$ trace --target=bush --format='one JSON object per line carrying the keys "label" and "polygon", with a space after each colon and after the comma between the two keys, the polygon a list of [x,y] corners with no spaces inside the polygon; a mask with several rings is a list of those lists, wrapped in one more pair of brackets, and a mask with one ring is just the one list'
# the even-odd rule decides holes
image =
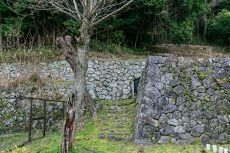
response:
{"label": "bush", "polygon": [[222,10],[213,20],[209,26],[209,36],[210,36],[212,40],[214,40],[219,43],[228,47],[230,47],[230,11],[224,10]]}
{"label": "bush", "polygon": [[172,42],[179,44],[184,44],[188,43],[192,40],[193,34],[194,24],[192,19],[187,19],[184,21],[180,22],[172,21],[170,25],[169,33],[169,37]]}

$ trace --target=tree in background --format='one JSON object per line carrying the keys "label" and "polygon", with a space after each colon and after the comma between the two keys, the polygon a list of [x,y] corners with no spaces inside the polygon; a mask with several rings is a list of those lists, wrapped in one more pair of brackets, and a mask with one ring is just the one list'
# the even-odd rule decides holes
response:
{"label": "tree in background", "polygon": [[134,0],[124,0],[118,1],[114,0],[110,1],[104,0],[42,0],[36,1],[31,0],[27,1],[19,2],[21,6],[28,6],[32,9],[37,10],[41,8],[43,9],[54,10],[62,13],[67,15],[80,24],[79,35],[73,38],[70,36],[61,37],[57,39],[58,44],[60,45],[63,51],[65,58],[70,65],[74,74],[75,82],[75,89],[74,93],[70,102],[71,109],[68,109],[66,122],[64,124],[63,134],[61,144],[61,152],[66,153],[72,148],[76,121],[79,117],[80,109],[81,105],[85,102],[89,105],[91,110],[94,112],[95,110],[94,105],[88,103],[91,102],[86,100],[89,96],[88,91],[86,87],[86,76],[88,65],[88,57],[89,45],[94,28],[106,19],[116,14],[131,4]]}
{"label": "tree in background", "polygon": [[209,28],[210,36],[216,40],[218,41],[218,40],[224,45],[228,47],[230,47],[230,11],[224,10],[222,10],[214,19],[210,25]]}

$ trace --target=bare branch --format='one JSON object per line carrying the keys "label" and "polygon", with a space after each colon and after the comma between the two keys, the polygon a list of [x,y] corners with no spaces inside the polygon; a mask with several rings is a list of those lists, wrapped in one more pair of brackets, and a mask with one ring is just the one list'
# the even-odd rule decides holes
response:
{"label": "bare branch", "polygon": [[[120,2],[116,2],[116,0],[27,0],[26,3],[23,2],[25,6],[23,7],[33,10],[55,10],[64,14],[65,14],[78,21],[85,25],[88,29],[89,30],[100,23],[104,20],[116,14],[128,6],[134,1],[132,0],[120,0]],[[14,4],[14,0],[6,0],[12,5]]]}
{"label": "bare branch", "polygon": [[76,0],[73,0],[74,5],[75,9],[76,12],[79,19],[81,20],[82,18],[82,14],[81,14],[77,5]]}
{"label": "bare branch", "polygon": [[112,12],[106,15],[98,20],[91,25],[94,26],[95,26],[102,22],[104,20],[115,14],[119,12],[128,6],[134,1],[132,0],[130,0],[130,1],[126,3],[126,4]]}

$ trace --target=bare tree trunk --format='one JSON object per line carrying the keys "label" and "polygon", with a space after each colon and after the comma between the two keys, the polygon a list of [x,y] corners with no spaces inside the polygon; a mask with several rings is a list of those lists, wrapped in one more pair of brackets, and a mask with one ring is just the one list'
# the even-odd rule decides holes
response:
{"label": "bare tree trunk", "polygon": [[206,40],[207,31],[208,21],[207,16],[206,14],[203,18],[204,24],[203,35],[203,39]]}
{"label": "bare tree trunk", "polygon": [[[84,105],[90,112],[91,110],[91,114],[95,115],[96,111],[96,108],[91,97],[88,92],[86,85],[86,78],[88,66],[88,56],[87,54],[89,49],[89,45],[90,37],[87,25],[84,21],[83,21],[81,31],[80,29],[81,34],[80,38],[75,38],[75,41],[77,41],[77,46],[73,48],[72,41],[73,43],[72,37],[68,36],[58,38],[57,41],[60,45],[64,53],[65,58],[70,65],[72,69],[74,75],[75,81],[75,90],[76,96],[77,98],[72,102],[74,103],[75,119],[72,124],[75,125],[80,116],[80,110]],[[69,132],[68,129],[63,128],[63,134],[61,144],[61,153],[67,153],[66,149],[67,151],[71,149],[73,143],[73,139],[68,139],[65,134]],[[72,136],[73,138],[75,130],[71,130],[72,134],[71,132],[68,137]],[[62,144],[67,144],[67,143],[72,145],[68,146]],[[68,143],[68,140],[72,141]]]}
{"label": "bare tree trunk", "polygon": [[52,47],[55,48],[56,44],[56,27],[54,26],[52,33],[52,41],[53,39],[52,43]]}
{"label": "bare tree trunk", "polygon": [[[208,18],[206,13],[203,17],[204,26],[203,33],[203,40],[206,40],[207,30],[208,22]],[[207,5],[207,0],[205,0],[205,4]]]}
{"label": "bare tree trunk", "polygon": [[67,153],[72,149],[74,140],[75,123],[75,112],[76,114],[75,105],[75,101],[77,101],[77,97],[75,96],[78,94],[73,93],[69,100],[67,108],[66,119],[64,122],[61,144],[60,148],[61,148],[60,152],[63,153]]}
{"label": "bare tree trunk", "polygon": [[[2,34],[0,31],[0,51],[4,50],[3,49],[3,45]],[[0,25],[2,21],[2,17],[0,15]]]}
{"label": "bare tree trunk", "polygon": [[0,51],[4,50],[3,49],[2,36],[0,33]]}

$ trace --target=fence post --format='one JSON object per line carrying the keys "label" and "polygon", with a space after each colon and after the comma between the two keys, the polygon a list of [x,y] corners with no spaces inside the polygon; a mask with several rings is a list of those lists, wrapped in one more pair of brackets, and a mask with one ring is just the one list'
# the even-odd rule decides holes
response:
{"label": "fence post", "polygon": [[28,142],[31,142],[32,140],[32,114],[33,104],[33,100],[31,97],[30,102],[30,108],[29,121],[29,129]]}
{"label": "fence post", "polygon": [[47,104],[45,99],[43,105],[44,121],[43,130],[43,137],[47,136],[46,135],[46,122],[47,124],[46,115],[46,108]]}

